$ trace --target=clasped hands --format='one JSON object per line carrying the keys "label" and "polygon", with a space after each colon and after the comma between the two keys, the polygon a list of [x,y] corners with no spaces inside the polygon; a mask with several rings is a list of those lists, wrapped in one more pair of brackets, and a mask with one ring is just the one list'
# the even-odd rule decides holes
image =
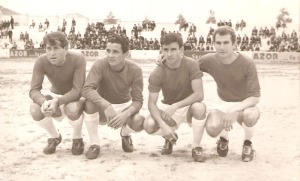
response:
{"label": "clasped hands", "polygon": [[118,114],[116,112],[112,106],[113,105],[110,105],[105,109],[104,114],[106,117],[108,123],[107,125],[112,128],[115,129],[117,129],[123,126],[126,122],[130,116],[126,112],[122,112]]}
{"label": "clasped hands", "polygon": [[50,117],[54,114],[56,113],[57,109],[59,109],[58,104],[59,106],[58,101],[58,99],[56,98],[54,98],[50,100],[45,100],[41,106],[41,111],[46,117]]}

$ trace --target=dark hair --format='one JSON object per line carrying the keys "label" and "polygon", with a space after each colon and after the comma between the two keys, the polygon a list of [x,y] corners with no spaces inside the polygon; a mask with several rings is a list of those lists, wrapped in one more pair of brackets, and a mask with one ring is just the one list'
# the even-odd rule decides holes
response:
{"label": "dark hair", "polygon": [[129,43],[126,37],[118,35],[114,34],[116,35],[112,35],[108,37],[108,39],[107,44],[108,42],[112,43],[116,43],[121,45],[121,50],[122,48],[123,53],[125,53],[129,51]]}
{"label": "dark hair", "polygon": [[167,33],[169,34],[164,34],[166,35],[161,36],[160,41],[161,46],[164,45],[168,45],[174,42],[177,42],[179,46],[180,49],[183,45],[183,40],[181,35],[177,33]]}
{"label": "dark hair", "polygon": [[69,42],[68,41],[66,35],[59,31],[55,31],[57,32],[52,32],[47,34],[44,36],[43,41],[45,45],[48,44],[52,46],[54,45],[58,45],[63,48],[66,47],[68,47]]}
{"label": "dark hair", "polygon": [[235,32],[231,27],[227,26],[220,26],[222,27],[218,27],[215,31],[213,35],[213,42],[215,42],[216,35],[218,34],[222,36],[223,35],[227,35],[227,34],[231,35],[231,40],[233,45],[236,41],[236,36]]}

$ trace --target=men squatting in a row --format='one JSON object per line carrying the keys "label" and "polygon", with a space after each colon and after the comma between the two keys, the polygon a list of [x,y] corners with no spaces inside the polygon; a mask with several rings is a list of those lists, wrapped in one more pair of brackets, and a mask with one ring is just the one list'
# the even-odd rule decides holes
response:
{"label": "men squatting in a row", "polygon": [[[55,32],[45,35],[44,40],[46,44],[46,54],[39,57],[35,63],[31,83],[30,96],[33,101],[30,111],[33,118],[49,135],[48,143],[43,151],[46,155],[54,153],[58,144],[62,141],[61,135],[54,125],[52,119],[60,120],[67,119],[73,127],[73,135],[72,154],[79,155],[83,153],[85,147],[82,137],[82,124],[84,119],[90,139],[90,146],[85,155],[89,159],[96,159],[100,153],[100,144],[98,132],[98,125],[106,124],[112,128],[116,129],[120,128],[120,134],[122,142],[122,149],[126,152],[132,152],[134,148],[130,134],[144,130],[150,134],[163,136],[165,143],[160,154],[167,155],[172,153],[174,145],[179,137],[175,132],[182,122],[190,125],[193,131],[192,156],[195,161],[202,162],[206,159],[201,146],[202,136],[205,130],[212,137],[219,137],[217,148],[218,155],[223,157],[227,156],[229,139],[228,133],[232,128],[234,122],[238,122],[244,129],[245,133],[242,155],[242,161],[252,161],[254,153],[252,146],[253,129],[259,118],[260,113],[256,105],[259,101],[260,89],[256,69],[252,60],[233,50],[236,37],[235,32],[229,27],[224,26],[218,28],[213,35],[216,53],[205,55],[198,62],[183,55],[183,41],[181,35],[174,33],[170,33],[161,37],[161,54],[156,62],[159,64],[150,75],[148,88],[149,92],[148,105],[149,115],[143,115],[139,113],[143,103],[143,77],[141,68],[133,62],[127,59],[129,48],[127,39],[118,35],[111,36],[108,40],[106,50],[106,57],[95,61],[85,79],[86,65],[85,57],[81,54],[68,50],[68,42],[65,36],[59,32]],[[204,96],[202,78],[202,71],[207,73],[213,77],[217,85],[217,90],[220,101],[211,109],[207,109],[203,101]],[[42,85],[45,74],[51,84],[50,92],[43,92]],[[159,91],[162,91],[163,98],[158,105]]]}

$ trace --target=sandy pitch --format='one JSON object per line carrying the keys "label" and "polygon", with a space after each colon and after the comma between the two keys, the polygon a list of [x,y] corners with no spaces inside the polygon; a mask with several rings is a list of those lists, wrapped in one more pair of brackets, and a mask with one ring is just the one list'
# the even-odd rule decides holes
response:
{"label": "sandy pitch", "polygon": [[[135,148],[133,153],[126,153],[122,151],[119,130],[113,130],[105,126],[99,126],[99,132],[101,143],[101,154],[96,160],[86,160],[85,155],[73,156],[70,151],[72,140],[71,126],[65,121],[57,122],[57,127],[62,134],[63,140],[54,155],[43,155],[42,150],[46,143],[47,135],[31,118],[29,111],[30,100],[28,94],[30,83],[33,61],[20,59],[10,60],[0,59],[0,128],[1,132],[0,143],[0,180],[70,180],[74,181],[91,180],[228,180],[296,180],[300,180],[300,131],[299,64],[268,63],[258,63],[257,65],[261,88],[262,97],[259,106],[261,110],[261,115],[253,141],[253,145],[256,151],[256,156],[252,162],[246,163],[241,161],[243,130],[237,123],[230,134],[229,153],[226,158],[219,158],[216,152],[216,138],[211,138],[205,133],[203,137],[202,145],[207,159],[204,163],[194,163],[191,154],[192,130],[188,125],[181,125],[178,131],[179,139],[171,156],[161,156],[160,151],[164,141],[161,137],[148,135],[145,131],[132,135],[133,142]],[[216,92],[215,84],[210,76],[206,74],[204,78],[205,102],[209,108],[213,103]],[[143,111],[146,111],[148,93],[147,89],[149,73],[154,69],[154,63],[138,63],[142,66],[144,73],[144,101]],[[84,124],[83,131],[83,136],[85,143],[85,154],[89,145],[88,135]],[[92,63],[88,61],[88,71]],[[43,87],[47,88],[48,84]]]}

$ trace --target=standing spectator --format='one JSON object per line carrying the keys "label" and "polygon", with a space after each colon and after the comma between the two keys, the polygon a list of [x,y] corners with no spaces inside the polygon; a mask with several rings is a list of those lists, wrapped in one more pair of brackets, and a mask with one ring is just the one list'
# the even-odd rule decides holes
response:
{"label": "standing spectator", "polygon": [[67,25],[67,23],[65,19],[63,19],[63,26],[62,27],[68,26]]}
{"label": "standing spectator", "polygon": [[75,26],[72,25],[70,31],[70,33],[74,34],[75,32]]}
{"label": "standing spectator", "polygon": [[271,38],[274,34],[275,37],[276,33],[275,28],[272,26],[270,29],[270,36]]}
{"label": "standing spectator", "polygon": [[210,36],[212,36],[214,32],[214,30],[211,26],[208,34]]}
{"label": "standing spectator", "polygon": [[27,31],[25,31],[25,36],[24,37],[25,41],[28,41],[29,39],[29,35]]}
{"label": "standing spectator", "polygon": [[126,36],[126,31],[125,27],[123,27],[122,32],[122,34]]}
{"label": "standing spectator", "polygon": [[76,22],[74,18],[72,20],[72,26],[76,26]]}
{"label": "standing spectator", "polygon": [[266,27],[265,26],[264,33],[264,38],[269,38],[270,36],[270,30]]}
{"label": "standing spectator", "polygon": [[11,29],[9,29],[8,34],[9,38],[9,42],[12,43],[12,39],[13,33]]}
{"label": "standing spectator", "polygon": [[10,26],[11,24],[11,29],[14,29],[14,19],[11,15]]}
{"label": "standing spectator", "polygon": [[239,47],[241,43],[241,38],[239,33],[236,39],[237,39],[237,46]]}
{"label": "standing spectator", "polygon": [[20,38],[19,36],[20,40],[20,41],[24,41],[25,43],[25,38],[23,32],[21,30],[20,34]]}
{"label": "standing spectator", "polygon": [[65,35],[66,27],[67,26],[63,26],[61,29],[61,30]]}
{"label": "standing spectator", "polygon": [[40,21],[39,28],[39,32],[42,32],[43,31],[43,27]]}
{"label": "standing spectator", "polygon": [[49,27],[50,22],[49,22],[47,18],[45,22],[46,26],[46,29],[50,28]]}

